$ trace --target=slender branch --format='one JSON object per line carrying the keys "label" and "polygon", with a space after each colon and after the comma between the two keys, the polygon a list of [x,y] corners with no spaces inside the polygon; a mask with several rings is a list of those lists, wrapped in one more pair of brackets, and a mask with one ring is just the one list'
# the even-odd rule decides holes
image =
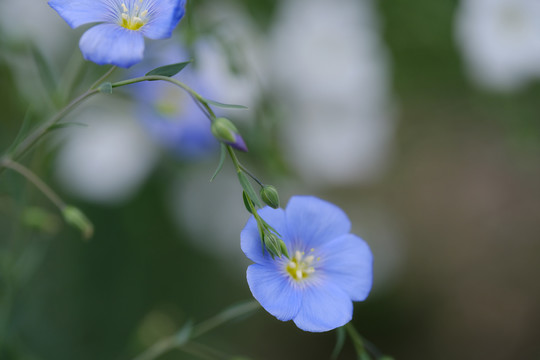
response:
{"label": "slender branch", "polygon": [[211,120],[216,118],[215,114],[204,98],[195,91],[185,84],[173,78],[165,76],[157,75],[150,75],[148,76],[138,77],[114,83],[112,85],[113,88],[137,83],[147,81],[154,81],[159,80],[168,82],[173,84],[181,88],[190,94],[192,98],[202,105],[206,110]]}
{"label": "slender branch", "polygon": [[[72,101],[65,107],[32,133],[19,144],[13,151],[10,158],[16,160],[21,156],[30,148],[42,138],[50,129],[53,126],[70,112],[78,105],[86,99],[98,93],[99,91],[95,89],[89,90],[78,97]],[[2,161],[0,164],[0,174],[2,171],[2,166],[4,166]]]}
{"label": "slender branch", "polygon": [[184,333],[185,329],[180,330],[180,332],[172,336],[167,337],[159,341],[135,358],[132,360],[154,360],[169,351],[176,348],[180,348],[186,345],[189,341],[198,337],[234,319],[245,316],[257,310],[260,306],[257,302],[253,300],[228,309],[209,319],[194,326],[188,334]]}
{"label": "slender branch", "polygon": [[105,80],[115,71],[117,67],[116,66],[112,66],[106,73],[95,82],[90,87],[89,89],[91,90],[96,88]]}
{"label": "slender branch", "polygon": [[62,211],[66,206],[64,202],[51,188],[29,169],[18,163],[12,160],[5,158],[0,164],[5,167],[13,170],[18,173],[24,177],[33,184],[54,204]]}
{"label": "slender branch", "polygon": [[227,145],[227,150],[231,159],[232,160],[234,165],[237,172],[241,172],[243,171],[242,166],[239,161],[234,151],[231,146]]}
{"label": "slender branch", "polygon": [[259,186],[264,187],[264,184],[254,175],[244,166],[241,164],[240,163],[240,168],[256,182]]}

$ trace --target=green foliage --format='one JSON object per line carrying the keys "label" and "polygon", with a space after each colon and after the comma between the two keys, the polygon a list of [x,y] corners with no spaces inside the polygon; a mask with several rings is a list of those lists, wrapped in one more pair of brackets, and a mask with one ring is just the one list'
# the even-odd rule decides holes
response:
{"label": "green foliage", "polygon": [[244,172],[241,171],[237,173],[239,181],[244,191],[248,197],[256,206],[261,207],[261,204],[253,187],[248,178]]}
{"label": "green foliage", "polygon": [[205,102],[211,105],[212,105],[223,108],[234,109],[248,109],[248,107],[242,105],[230,104],[223,103],[212,100],[206,99],[204,99]]}
{"label": "green foliage", "polygon": [[226,145],[222,143],[221,142],[220,153],[220,157],[218,165],[215,171],[210,180],[212,182],[216,177],[222,169],[226,158]]}
{"label": "green foliage", "polygon": [[147,76],[162,76],[171,77],[177,74],[181,71],[188,65],[192,62],[191,59],[190,61],[172,64],[163,66],[156,68],[145,74]]}

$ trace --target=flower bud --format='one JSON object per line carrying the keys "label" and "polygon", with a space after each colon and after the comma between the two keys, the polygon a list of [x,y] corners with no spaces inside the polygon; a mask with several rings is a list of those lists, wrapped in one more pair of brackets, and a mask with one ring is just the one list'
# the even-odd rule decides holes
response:
{"label": "flower bud", "polygon": [[92,237],[94,229],[92,223],[88,219],[78,208],[71,206],[66,206],[62,211],[63,216],[65,221],[70,225],[79,229],[82,233],[84,238],[88,239]]}
{"label": "flower bud", "polygon": [[260,189],[260,196],[263,201],[269,206],[275,209],[279,208],[279,197],[277,189],[274,186],[270,185],[266,185]]}
{"label": "flower bud", "polygon": [[264,244],[266,249],[269,253],[271,256],[273,260],[275,256],[281,257],[281,249],[279,244],[279,240],[275,235],[271,234],[266,234],[264,237]]}
{"label": "flower bud", "polygon": [[220,141],[231,146],[236,149],[246,152],[248,151],[247,147],[243,139],[239,133],[235,125],[229,120],[225,118],[221,117],[214,120],[211,126],[211,130],[213,135]]}
{"label": "flower bud", "polygon": [[285,244],[282,239],[271,233],[264,234],[264,244],[267,250],[274,259],[275,256],[280,257],[284,255],[288,257],[288,253]]}

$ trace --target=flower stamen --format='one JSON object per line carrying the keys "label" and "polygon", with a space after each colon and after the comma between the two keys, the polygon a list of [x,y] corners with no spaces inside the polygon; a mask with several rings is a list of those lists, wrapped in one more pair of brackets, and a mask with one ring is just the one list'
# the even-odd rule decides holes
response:
{"label": "flower stamen", "polygon": [[[124,2],[121,5],[122,10],[121,17],[121,21],[120,25],[125,28],[131,30],[138,30],[146,24],[147,20],[148,10],[140,11],[141,7],[136,4],[131,12]],[[142,0],[138,2],[142,4]]]}
{"label": "flower stamen", "polygon": [[296,281],[300,281],[307,278],[316,271],[312,264],[315,258],[311,255],[307,256],[306,257],[304,252],[296,251],[293,257],[287,262],[286,269],[287,273]]}

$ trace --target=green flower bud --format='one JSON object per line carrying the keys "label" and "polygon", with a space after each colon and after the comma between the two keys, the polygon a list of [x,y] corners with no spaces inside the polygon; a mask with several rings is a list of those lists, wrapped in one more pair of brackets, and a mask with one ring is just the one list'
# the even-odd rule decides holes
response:
{"label": "green flower bud", "polygon": [[280,244],[280,240],[276,235],[269,233],[264,235],[264,244],[267,250],[270,254],[274,260],[274,256],[281,257],[282,253]]}
{"label": "green flower bud", "polygon": [[92,237],[94,230],[92,223],[88,219],[78,208],[71,206],[66,206],[62,211],[63,216],[65,221],[70,225],[79,229],[82,233],[84,238],[88,239]]}
{"label": "green flower bud", "polygon": [[225,118],[221,117],[214,120],[211,126],[212,133],[218,140],[235,148],[242,151],[247,152],[247,147],[244,141],[235,125],[229,120]]}
{"label": "green flower bud", "polygon": [[281,239],[279,239],[280,249],[282,254],[286,256],[288,258],[290,258],[288,252],[287,248],[283,240]]}
{"label": "green flower bud", "polygon": [[260,189],[260,196],[263,201],[269,206],[275,209],[279,208],[279,197],[277,189],[273,186],[271,185],[266,185]]}

